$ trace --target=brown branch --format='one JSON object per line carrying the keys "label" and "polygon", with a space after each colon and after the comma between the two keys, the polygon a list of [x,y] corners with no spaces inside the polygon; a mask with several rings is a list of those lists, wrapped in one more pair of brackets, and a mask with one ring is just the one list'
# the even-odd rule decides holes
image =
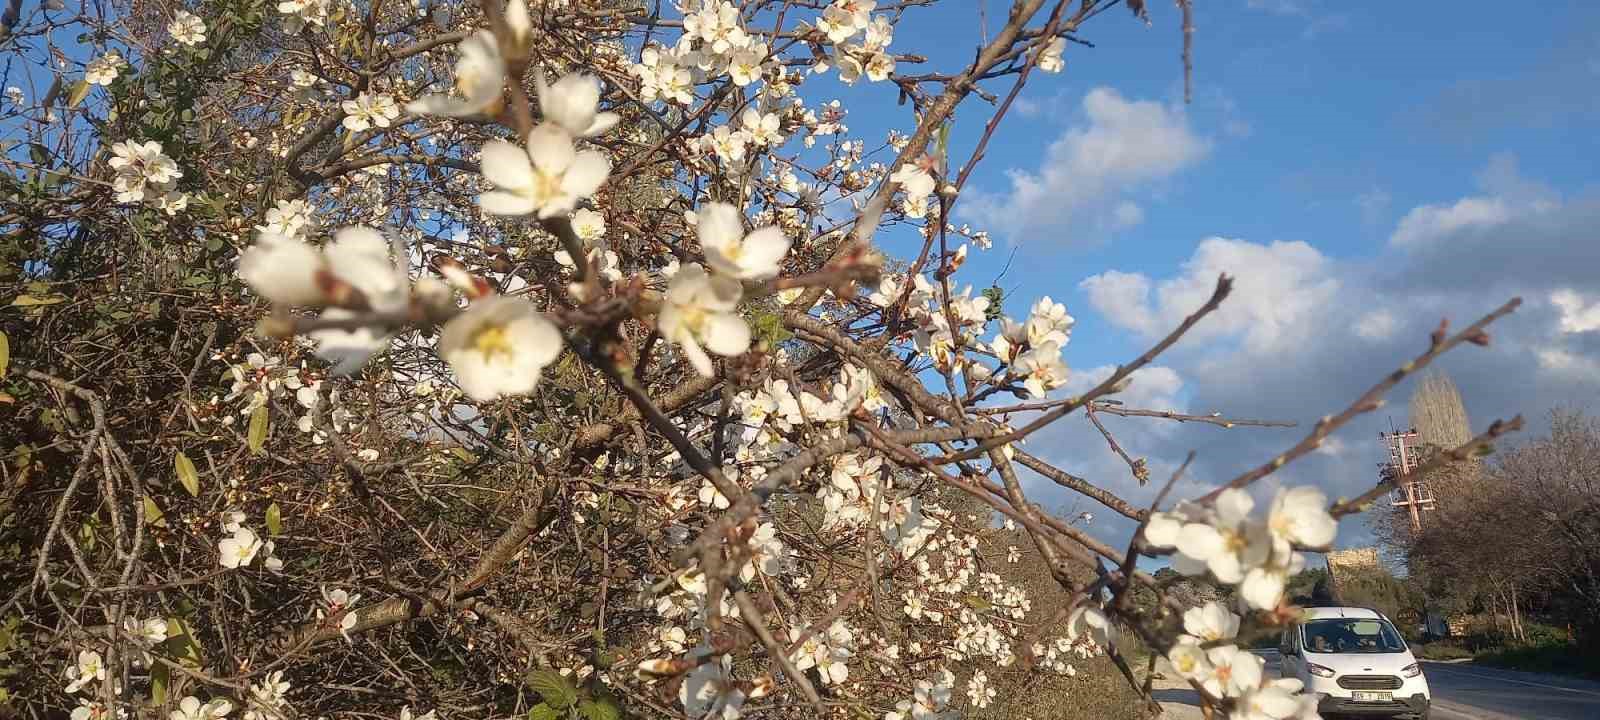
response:
{"label": "brown branch", "polygon": [[1111,450],[1121,458],[1128,466],[1132,475],[1142,487],[1148,483],[1149,475],[1148,463],[1145,458],[1134,459],[1122,448],[1109,431],[1099,420],[1095,415],[1095,404],[1091,403],[1085,407],[1086,416],[1107,442]]}
{"label": "brown branch", "polygon": [[1263,420],[1227,418],[1218,413],[1207,415],[1198,415],[1182,414],[1169,411],[1126,408],[1121,406],[1120,402],[1113,400],[1103,400],[1092,403],[1092,410],[1125,417],[1148,417],[1173,420],[1179,422],[1197,422],[1210,424],[1229,429],[1236,427],[1297,427],[1298,423],[1291,421]]}
{"label": "brown branch", "polygon": [[1328,510],[1335,518],[1361,511],[1372,500],[1394,488],[1397,480],[1403,477],[1421,477],[1442,467],[1471,458],[1491,448],[1494,440],[1508,433],[1521,430],[1524,422],[1520,413],[1508,421],[1496,420],[1485,431],[1459,446],[1437,453],[1405,475],[1394,474],[1354,500],[1336,503]]}
{"label": "brown branch", "polygon": [[1080,493],[1100,503],[1106,507],[1126,517],[1141,521],[1148,513],[1133,506],[1110,492],[1096,486],[1084,479],[1052,466],[1039,458],[1019,449],[1013,448],[1013,456],[1021,464],[1059,485]]}

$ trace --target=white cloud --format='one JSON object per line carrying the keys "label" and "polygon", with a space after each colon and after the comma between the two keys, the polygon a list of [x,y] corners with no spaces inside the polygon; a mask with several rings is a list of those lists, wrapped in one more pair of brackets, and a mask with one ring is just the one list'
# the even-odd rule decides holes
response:
{"label": "white cloud", "polygon": [[1399,319],[1389,309],[1379,309],[1364,315],[1357,319],[1353,326],[1353,330],[1358,337],[1370,341],[1382,341],[1393,337],[1399,326]]}
{"label": "white cloud", "polygon": [[1590,301],[1583,295],[1569,288],[1562,288],[1551,293],[1550,301],[1560,312],[1559,326],[1562,333],[1582,333],[1600,330],[1600,298]]}
{"label": "white cloud", "polygon": [[1600,360],[1561,348],[1549,347],[1535,350],[1540,367],[1557,374],[1577,378],[1593,378],[1600,374]]}
{"label": "white cloud", "polygon": [[1041,167],[1033,171],[1009,169],[1010,189],[1002,193],[978,192],[969,197],[964,214],[1008,235],[1071,226],[1074,232],[1065,239],[1077,240],[1142,222],[1144,211],[1124,197],[1125,193],[1171,176],[1206,155],[1210,143],[1193,132],[1183,108],[1154,101],[1126,99],[1114,89],[1103,87],[1092,89],[1081,102],[1085,121],[1068,129],[1046,149]]}
{"label": "white cloud", "polygon": [[[1126,390],[1111,397],[1131,408],[1180,411],[1184,408],[1179,397],[1185,383],[1179,373],[1171,367],[1151,365],[1140,369],[1129,377],[1130,383]],[[1064,388],[1068,395],[1081,394],[1100,384],[1116,370],[1116,366],[1106,365],[1075,371]]]}
{"label": "white cloud", "polygon": [[1392,246],[1405,249],[1423,248],[1460,233],[1502,225],[1514,219],[1534,216],[1558,210],[1562,205],[1559,195],[1542,183],[1525,178],[1520,174],[1516,157],[1509,153],[1498,153],[1474,176],[1482,194],[1462,198],[1449,205],[1424,205],[1414,208],[1403,217],[1389,239]]}
{"label": "white cloud", "polygon": [[1167,333],[1211,297],[1218,275],[1226,273],[1235,277],[1233,294],[1213,316],[1207,318],[1185,338],[1190,342],[1220,335],[1242,335],[1249,349],[1264,352],[1308,331],[1303,321],[1330,302],[1340,287],[1327,258],[1305,242],[1276,242],[1266,245],[1212,236],[1202,241],[1179,275],[1154,285],[1145,275],[1111,271],[1088,278],[1080,284],[1094,307],[1115,325],[1151,338]]}
{"label": "white cloud", "polygon": [[1402,218],[1389,240],[1391,245],[1403,248],[1414,248],[1427,245],[1465,229],[1500,224],[1511,218],[1512,210],[1501,198],[1485,197],[1466,197],[1449,206],[1425,205],[1414,208]]}

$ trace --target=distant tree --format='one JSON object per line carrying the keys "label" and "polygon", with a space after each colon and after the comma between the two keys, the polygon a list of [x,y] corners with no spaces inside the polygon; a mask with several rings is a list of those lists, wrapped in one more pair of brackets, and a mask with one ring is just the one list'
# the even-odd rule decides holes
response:
{"label": "distant tree", "polygon": [[[1417,589],[1458,609],[1487,610],[1498,629],[1516,640],[1526,638],[1522,617],[1530,599],[1542,598],[1547,611],[1574,627],[1586,652],[1600,651],[1600,422],[1579,412],[1553,410],[1550,435],[1505,451],[1471,483],[1472,492],[1456,494],[1429,515],[1421,533],[1408,545],[1410,565]],[[1446,471],[1443,482],[1466,483],[1459,474]]]}

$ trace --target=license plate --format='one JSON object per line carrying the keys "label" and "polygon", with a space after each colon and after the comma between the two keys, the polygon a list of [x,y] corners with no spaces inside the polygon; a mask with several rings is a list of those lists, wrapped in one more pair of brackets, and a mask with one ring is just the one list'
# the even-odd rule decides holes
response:
{"label": "license plate", "polygon": [[1358,691],[1352,693],[1352,699],[1357,702],[1388,702],[1392,701],[1392,693],[1388,692],[1362,692]]}

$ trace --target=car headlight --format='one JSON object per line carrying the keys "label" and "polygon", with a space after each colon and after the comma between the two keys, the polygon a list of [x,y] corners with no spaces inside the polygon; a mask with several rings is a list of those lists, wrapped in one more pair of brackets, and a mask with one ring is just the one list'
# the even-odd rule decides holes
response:
{"label": "car headlight", "polygon": [[1307,669],[1310,673],[1319,677],[1330,678],[1334,677],[1336,673],[1333,669],[1313,663],[1307,663]]}
{"label": "car headlight", "polygon": [[1419,676],[1422,672],[1419,663],[1412,663],[1401,670],[1404,677],[1411,678]]}

